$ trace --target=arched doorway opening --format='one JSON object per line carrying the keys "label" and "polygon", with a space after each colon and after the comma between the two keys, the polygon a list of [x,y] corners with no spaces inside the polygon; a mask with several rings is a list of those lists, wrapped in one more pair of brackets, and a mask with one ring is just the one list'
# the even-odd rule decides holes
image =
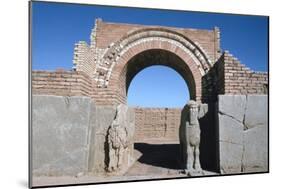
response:
{"label": "arched doorway opening", "polygon": [[[119,88],[121,96],[125,96],[127,102],[128,89],[134,77],[140,72],[144,69],[152,66],[159,65],[166,66],[174,70],[182,77],[186,84],[190,95],[190,99],[196,100],[196,96],[198,93],[196,86],[197,83],[195,82],[194,75],[191,71],[187,63],[174,53],[170,51],[162,49],[150,49],[137,54],[130,59],[124,67],[120,75],[119,82]],[[181,89],[184,90],[186,89]]]}
{"label": "arched doorway opening", "polygon": [[[196,89],[193,75],[188,66],[182,59],[175,54],[169,51],[161,49],[152,49],[141,52],[130,59],[123,69],[120,76],[120,91],[122,95],[126,96],[126,101],[128,102],[129,89],[134,79],[140,74],[147,69],[151,69],[154,67],[163,67],[167,69],[172,69],[182,81],[183,85],[179,89],[178,93],[189,93],[182,101],[182,105],[173,108],[164,106],[160,107],[151,106],[147,107],[135,107],[135,141],[134,145],[135,149],[135,156],[138,160],[127,173],[129,175],[134,175],[138,174],[147,175],[153,174],[157,175],[166,174],[178,175],[180,168],[179,160],[180,154],[179,149],[179,135],[178,135],[181,116],[181,109],[187,102],[189,98],[196,99]],[[171,96],[165,100],[172,101],[180,96]],[[163,82],[159,84],[164,86],[168,84]]]}
{"label": "arched doorway opening", "polygon": [[188,87],[185,82],[183,78],[173,69],[169,67],[160,65],[155,65],[146,68],[141,71],[135,76],[130,84],[127,94],[127,102],[128,106],[133,107],[146,107],[169,108],[181,108],[189,101],[190,97]]}
{"label": "arched doorway opening", "polygon": [[[179,141],[178,134],[181,108],[186,104],[189,99],[189,92],[187,84],[181,76],[173,69],[166,66],[154,65],[146,68],[141,71],[135,76],[130,84],[127,95],[129,106],[135,108],[135,144],[134,142],[135,154],[139,160],[134,165],[127,174],[135,175],[136,174],[150,174],[154,172],[160,174],[166,171],[177,173],[179,169],[178,163],[179,151]],[[144,170],[146,170],[145,173],[139,171],[140,167]]]}
{"label": "arched doorway opening", "polygon": [[[169,31],[160,31],[137,31],[128,37],[121,40],[108,49],[104,54],[105,59],[102,63],[103,67],[97,68],[98,71],[100,68],[100,73],[97,79],[97,91],[94,92],[99,97],[98,102],[106,104],[127,104],[128,89],[134,77],[144,69],[154,65],[161,65],[166,66],[176,71],[183,79],[188,87],[190,99],[201,102],[203,94],[202,93],[202,78],[210,68],[211,64],[205,53],[194,43],[188,39]],[[173,167],[176,171],[180,167]],[[205,137],[206,141],[209,142],[209,138]],[[180,156],[172,152],[176,156]],[[170,171],[170,167],[166,167]]]}

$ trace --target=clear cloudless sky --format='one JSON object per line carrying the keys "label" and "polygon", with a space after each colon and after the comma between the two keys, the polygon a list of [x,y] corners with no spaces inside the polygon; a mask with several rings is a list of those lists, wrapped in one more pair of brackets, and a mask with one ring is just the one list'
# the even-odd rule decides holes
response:
{"label": "clear cloudless sky", "polygon": [[[86,5],[40,2],[32,2],[32,70],[48,70],[52,71],[61,68],[68,70],[72,70],[72,64],[74,44],[79,41],[85,41],[89,43],[91,30],[94,26],[94,22],[96,18],[101,18],[106,22],[116,22],[149,25],[156,25],[186,28],[209,29],[213,29],[215,25],[220,28],[221,34],[221,49],[228,50],[244,64],[252,69],[256,71],[268,71],[268,18],[261,16],[248,16],[238,15],[180,11],[115,7]],[[156,107],[181,107],[186,103],[189,98],[189,94],[188,89],[184,81],[179,74],[172,69],[162,66],[153,66],[145,69],[135,76],[129,88],[128,97],[128,104],[133,106]]]}

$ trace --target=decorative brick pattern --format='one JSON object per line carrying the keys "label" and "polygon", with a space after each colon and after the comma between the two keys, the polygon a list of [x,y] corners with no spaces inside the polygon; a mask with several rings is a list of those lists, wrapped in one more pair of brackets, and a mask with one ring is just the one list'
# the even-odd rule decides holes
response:
{"label": "decorative brick pattern", "polygon": [[133,24],[114,23],[104,22],[100,19],[97,23],[98,26],[96,31],[96,35],[97,47],[100,48],[105,49],[109,47],[112,43],[117,41],[121,38],[135,31],[145,28],[166,28],[166,29],[175,31],[188,38],[192,41],[195,42],[199,43],[201,46],[205,51],[210,58],[212,62],[216,61],[215,57],[215,53],[220,49],[215,49],[217,46],[214,45],[214,38],[218,36],[213,34],[217,32],[217,31],[220,32],[214,28],[214,30],[205,30],[199,29],[181,28],[167,27],[159,26],[148,26]]}
{"label": "decorative brick pattern", "polygon": [[153,139],[154,140],[161,139],[161,141],[179,141],[179,134],[178,136],[180,121],[181,113],[181,109],[179,108],[141,108],[137,107],[139,108],[135,108],[135,141],[140,142],[144,142],[144,141]]}
{"label": "decorative brick pattern", "polygon": [[67,72],[63,71],[57,72],[33,71],[33,76],[32,81],[34,94],[48,94],[74,96],[75,95],[83,95],[92,97],[95,101],[97,105],[114,105],[122,103],[126,104],[128,88],[134,76],[147,67],[154,65],[164,65],[172,68],[180,74],[188,85],[191,99],[204,102],[216,102],[218,94],[267,94],[268,90],[268,73],[255,72],[241,64],[237,59],[227,52],[221,54],[220,41],[220,33],[219,28],[215,27],[214,30],[203,30],[176,28],[157,26],[149,26],[103,22],[101,19],[97,19],[90,35],[90,45],[83,41],[78,42],[75,46],[73,63],[74,67],[73,71]]}
{"label": "decorative brick pattern", "polygon": [[[171,51],[176,53],[177,49],[183,50],[185,54],[187,54],[192,58],[200,72],[203,75],[208,71],[212,64],[211,61],[198,44],[192,42],[188,39],[176,32],[162,28],[146,28],[139,30],[135,31],[122,38],[118,42],[112,43],[106,51],[98,67],[102,67],[105,73],[101,74],[105,77],[99,77],[97,81],[99,87],[106,87],[111,77],[111,74],[120,57],[122,58],[125,54],[136,46],[143,46],[146,48],[142,50],[156,49],[156,47],[162,49],[167,49],[168,51],[169,46],[162,45],[162,43],[168,43],[172,47]],[[154,43],[160,43],[160,45],[154,45]]]}
{"label": "decorative brick pattern", "polygon": [[[174,54],[183,60],[186,64],[185,69],[171,63],[166,65],[173,68],[181,74],[190,88],[192,98],[201,102],[201,79],[212,66],[216,59],[216,53],[220,50],[219,39],[219,29],[209,30],[203,30],[174,28],[166,27],[108,23],[104,22],[100,19],[96,19],[94,28],[91,33],[91,44],[89,48],[84,42],[76,49],[77,53],[78,61],[74,59],[74,63],[77,71],[81,71],[89,75],[93,80],[93,97],[96,101],[98,105],[111,105],[121,103],[126,103],[127,88],[133,77],[126,79],[126,75],[135,72],[127,69],[128,62],[136,55],[148,50],[157,49],[161,49]],[[146,66],[155,64],[153,61],[151,64]],[[134,73],[133,76],[138,73]]]}

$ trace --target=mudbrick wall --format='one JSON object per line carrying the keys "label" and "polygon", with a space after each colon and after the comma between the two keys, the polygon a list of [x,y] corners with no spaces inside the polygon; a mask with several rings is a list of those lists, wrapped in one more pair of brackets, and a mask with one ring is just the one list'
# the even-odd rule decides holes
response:
{"label": "mudbrick wall", "polygon": [[202,92],[203,102],[208,102],[217,101],[217,95],[224,94],[240,95],[251,94],[268,94],[268,72],[257,72],[252,70],[244,65],[240,63],[241,62],[226,50],[222,55],[206,75],[202,79]]}
{"label": "mudbrick wall", "polygon": [[181,113],[181,109],[179,108],[141,108],[137,107],[139,108],[135,108],[135,141],[138,142],[142,142],[148,140],[156,140],[158,139],[162,141],[179,141],[179,134],[178,136],[180,121]]}
{"label": "mudbrick wall", "polygon": [[32,93],[35,94],[53,95],[64,96],[84,96],[91,97],[92,93],[92,83],[90,79],[87,75],[82,72],[72,71],[64,71],[59,71],[54,72],[46,71],[32,71]]}
{"label": "mudbrick wall", "polygon": [[[104,22],[100,19],[96,19],[94,28],[92,30],[90,38],[91,38],[89,46],[85,41],[80,41],[75,45],[73,62],[74,64],[74,70],[84,72],[93,80],[92,84],[94,93],[92,97],[96,100],[96,104],[105,105],[112,105],[122,103],[126,103],[126,96],[120,93],[119,71],[122,67],[121,60],[125,60],[128,55],[131,59],[134,53],[140,53],[139,50],[162,49],[184,55],[186,63],[191,62],[189,67],[193,67],[192,76],[196,80],[194,88],[189,90],[196,91],[196,99],[200,101],[201,95],[201,74],[195,74],[194,69],[203,73],[221,56],[220,41],[220,30],[216,27],[211,30],[194,29],[186,28],[178,28],[158,26],[149,26],[133,24],[115,23]],[[205,62],[207,64],[202,67],[195,65]],[[195,63],[190,58],[194,58]],[[183,75],[192,75],[186,73]]]}
{"label": "mudbrick wall", "polygon": [[193,41],[196,41],[206,52],[213,62],[219,57],[220,53],[220,30],[216,27],[212,30],[193,29],[185,28],[178,28],[158,26],[151,26],[145,25],[115,23],[105,22],[100,19],[96,19],[95,27],[92,32],[93,39],[95,44],[97,48],[101,49],[105,49],[113,43],[121,38],[126,34],[128,34],[133,31],[144,28],[166,28],[177,32],[189,38]]}
{"label": "mudbrick wall", "polygon": [[224,61],[224,94],[267,94],[268,92],[268,76],[267,72],[258,72],[254,71],[247,67],[243,64],[241,64],[239,60],[232,55],[227,52],[223,55]]}
{"label": "mudbrick wall", "polygon": [[[258,72],[254,71],[240,63],[241,62],[227,51],[222,54],[222,55],[209,71],[209,72],[202,77],[202,102],[213,102],[217,101],[217,95],[224,94],[242,95],[245,94],[268,94],[268,89],[269,85],[268,80],[268,72]],[[82,71],[67,71],[59,70],[54,72],[48,71],[32,71],[32,90],[33,94],[61,95],[64,96],[87,96],[95,99],[98,105],[100,101],[103,103],[107,101],[106,99],[116,99],[119,94],[106,88],[102,88],[102,91],[98,92],[96,91],[100,88],[94,88],[94,82],[89,75]]]}
{"label": "mudbrick wall", "polygon": [[[227,51],[221,54],[220,41],[220,31],[216,27],[212,30],[203,30],[183,28],[176,28],[157,26],[148,26],[129,24],[103,22],[101,19],[97,19],[95,25],[91,33],[91,41],[89,45],[84,41],[80,41],[75,44],[73,62],[74,66],[72,71],[49,72],[45,71],[33,71],[32,76],[32,84],[33,94],[47,94],[71,96],[75,96],[79,95],[92,97],[95,101],[97,105],[115,105],[121,103],[126,103],[126,97],[125,90],[129,82],[133,78],[127,77],[131,73],[137,74],[139,70],[134,72],[135,66],[131,66],[129,69],[121,63],[129,57],[128,61],[140,49],[145,50],[153,48],[158,48],[162,47],[171,52],[175,52],[174,56],[180,56],[188,66],[191,71],[190,73],[182,68],[184,64],[177,63],[178,67],[164,62],[173,56],[164,57],[158,60],[163,64],[175,69],[183,75],[192,75],[184,79],[190,84],[190,91],[194,98],[205,103],[217,101],[217,95],[222,94],[268,94],[268,74],[265,72],[256,72],[249,69],[236,58]],[[180,42],[185,42],[187,46],[175,46]],[[181,39],[182,36],[189,38],[192,42]],[[157,57],[151,54],[146,55],[140,54],[145,57]],[[133,42],[137,39],[142,45],[138,45]],[[143,62],[151,62],[151,59],[147,58]],[[197,57],[195,63],[191,57]],[[141,68],[144,68],[150,65],[146,65]],[[155,41],[150,42],[151,38]]]}

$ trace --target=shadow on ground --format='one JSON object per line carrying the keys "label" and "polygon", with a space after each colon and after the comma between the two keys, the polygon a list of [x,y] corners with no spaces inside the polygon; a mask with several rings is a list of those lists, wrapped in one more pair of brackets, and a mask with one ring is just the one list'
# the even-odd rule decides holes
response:
{"label": "shadow on ground", "polygon": [[[135,143],[134,146],[135,150],[139,151],[141,154],[140,158],[138,160],[139,163],[151,166],[156,167],[173,170],[181,170],[180,163],[180,149],[179,144],[174,143],[170,144],[164,143],[166,144],[140,143]],[[203,170],[214,172],[218,172],[216,169],[216,161],[213,161],[215,151],[213,151],[212,152],[213,148],[204,148],[209,145],[205,145],[200,147],[200,148],[202,152],[200,155],[201,166]],[[201,156],[204,155],[204,157]]]}
{"label": "shadow on ground", "polygon": [[179,162],[180,153],[179,148],[179,144],[157,144],[139,143],[135,143],[135,149],[142,153],[142,156],[137,160],[141,163],[163,168],[179,170],[180,169]]}

